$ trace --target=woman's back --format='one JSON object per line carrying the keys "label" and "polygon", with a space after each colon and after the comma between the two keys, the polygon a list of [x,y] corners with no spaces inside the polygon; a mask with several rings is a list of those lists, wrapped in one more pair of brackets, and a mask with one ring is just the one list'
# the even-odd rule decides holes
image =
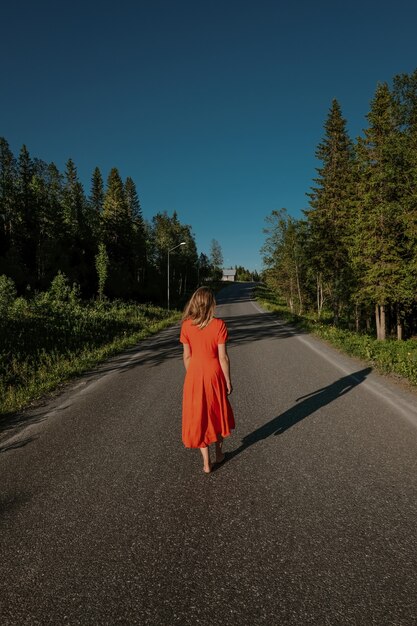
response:
{"label": "woman's back", "polygon": [[223,320],[217,318],[213,318],[203,329],[196,325],[189,319],[184,321],[181,330],[181,342],[186,343],[190,346],[192,362],[200,362],[218,357],[218,345],[227,342],[227,329]]}

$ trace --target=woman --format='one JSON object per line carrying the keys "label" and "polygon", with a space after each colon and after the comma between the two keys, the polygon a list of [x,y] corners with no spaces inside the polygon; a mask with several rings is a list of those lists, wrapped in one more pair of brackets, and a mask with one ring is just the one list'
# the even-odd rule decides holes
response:
{"label": "woman", "polygon": [[232,392],[229,360],[226,348],[226,343],[228,336],[226,325],[224,321],[213,316],[216,304],[212,291],[206,287],[200,287],[193,295],[184,310],[180,339],[183,346],[183,357],[186,373],[183,392],[182,437],[184,445],[189,448],[200,448],[203,458],[203,472],[210,473],[212,469],[208,445],[215,443],[215,463],[221,463],[225,458],[222,448],[223,438],[229,435],[235,425],[233,412],[227,396]]}

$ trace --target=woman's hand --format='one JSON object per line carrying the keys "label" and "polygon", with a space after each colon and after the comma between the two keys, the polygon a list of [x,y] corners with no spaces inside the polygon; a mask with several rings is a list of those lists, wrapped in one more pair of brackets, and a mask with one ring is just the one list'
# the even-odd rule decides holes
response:
{"label": "woman's hand", "polygon": [[227,394],[230,395],[232,393],[233,389],[233,387],[230,381],[228,381],[226,382],[227,386]]}

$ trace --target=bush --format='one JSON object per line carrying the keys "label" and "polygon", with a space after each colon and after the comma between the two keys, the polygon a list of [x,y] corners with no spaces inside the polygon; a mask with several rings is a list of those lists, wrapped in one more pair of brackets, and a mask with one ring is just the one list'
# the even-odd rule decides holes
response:
{"label": "bush", "polygon": [[70,297],[71,290],[69,286],[69,281],[65,274],[64,275],[60,270],[52,281],[49,291],[47,292],[51,300],[56,303],[63,303],[68,301]]}
{"label": "bush", "polygon": [[58,275],[48,292],[39,294],[30,300],[19,298],[14,300],[8,316],[0,327],[0,414],[21,408],[30,401],[55,388],[59,383],[79,374],[100,361],[164,327],[178,320],[180,312],[167,310],[150,304],[138,304],[133,302],[117,301],[80,302],[77,286],[70,288],[65,275]]}
{"label": "bush", "polygon": [[9,313],[17,294],[15,286],[13,280],[5,275],[0,275],[0,318],[6,317]]}

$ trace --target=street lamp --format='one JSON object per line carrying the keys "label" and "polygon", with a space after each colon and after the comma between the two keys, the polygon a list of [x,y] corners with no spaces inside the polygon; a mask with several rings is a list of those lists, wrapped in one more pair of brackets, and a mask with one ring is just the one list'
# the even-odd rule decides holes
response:
{"label": "street lamp", "polygon": [[167,306],[168,312],[170,309],[170,269],[169,256],[172,251],[181,246],[186,245],[186,242],[181,242],[181,243],[168,250],[168,255],[167,276]]}

